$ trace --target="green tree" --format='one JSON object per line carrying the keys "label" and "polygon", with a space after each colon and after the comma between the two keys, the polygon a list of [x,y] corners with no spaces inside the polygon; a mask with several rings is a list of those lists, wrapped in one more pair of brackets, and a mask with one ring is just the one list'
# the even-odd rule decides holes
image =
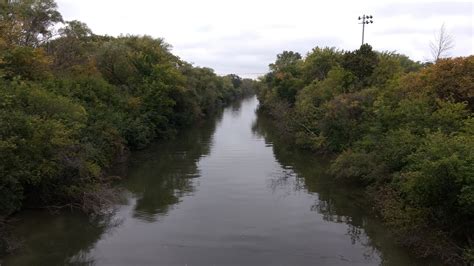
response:
{"label": "green tree", "polygon": [[334,47],[328,48],[330,47],[319,48],[321,47],[315,47],[306,57],[304,61],[303,68],[304,81],[308,83],[314,80],[322,80],[326,78],[329,71],[333,68],[337,66],[341,63],[343,53],[339,51]]}
{"label": "green tree", "polygon": [[285,51],[281,54],[277,55],[277,59],[274,63],[269,65],[270,69],[272,72],[266,76],[267,83],[271,84],[274,88],[280,98],[284,100],[291,105],[293,105],[295,101],[296,95],[299,89],[303,88],[303,81],[300,79],[301,75],[302,59],[301,54],[290,51]]}
{"label": "green tree", "polygon": [[367,44],[363,44],[359,49],[352,52],[346,52],[343,57],[342,62],[342,66],[347,70],[353,73],[359,80],[361,87],[365,86],[369,84],[369,79],[376,67],[378,63],[378,58],[377,54],[373,51],[371,46]]}
{"label": "green tree", "polygon": [[53,0],[21,0],[19,1],[10,1],[8,4],[9,20],[11,20],[10,27],[10,31],[12,32],[18,29],[19,30],[18,39],[14,40],[14,43],[25,46],[31,46],[36,47],[50,39],[52,35],[52,27],[57,23],[63,21],[61,15],[57,10],[57,3]]}

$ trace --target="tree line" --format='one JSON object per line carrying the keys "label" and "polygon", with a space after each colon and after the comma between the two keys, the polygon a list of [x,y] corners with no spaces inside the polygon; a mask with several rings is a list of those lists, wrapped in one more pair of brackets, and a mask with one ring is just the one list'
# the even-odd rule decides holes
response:
{"label": "tree line", "polygon": [[270,72],[261,78],[258,91],[261,109],[279,121],[279,130],[292,137],[293,141],[301,147],[312,150],[316,153],[330,154],[334,157],[329,171],[336,182],[344,182],[366,187],[374,209],[392,229],[402,244],[409,246],[420,256],[440,256],[448,263],[463,263],[474,260],[473,241],[474,235],[474,121],[472,116],[474,108],[474,56],[440,59],[433,63],[414,62],[404,55],[393,52],[375,52],[370,45],[365,44],[355,51],[344,51],[326,47],[316,47],[304,57],[295,52],[285,51],[277,56],[276,61],[270,65]]}
{"label": "tree line", "polygon": [[172,137],[178,130],[209,115],[217,108],[247,94],[253,93],[254,80],[243,79],[236,75],[219,76],[210,68],[196,67],[171,53],[171,46],[162,39],[145,36],[122,36],[116,37],[96,35],[87,25],[79,21],[64,21],[54,0],[21,0],[17,1],[1,1],[0,6],[0,221],[7,216],[26,207],[55,206],[77,207],[87,211],[93,211],[106,201],[108,179],[104,173],[112,164],[126,155],[129,150],[144,148],[155,139]]}

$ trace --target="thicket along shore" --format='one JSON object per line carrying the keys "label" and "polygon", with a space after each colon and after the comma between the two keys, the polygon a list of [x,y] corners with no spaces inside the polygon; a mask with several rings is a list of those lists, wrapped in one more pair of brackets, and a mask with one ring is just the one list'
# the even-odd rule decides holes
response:
{"label": "thicket along shore", "polygon": [[[162,40],[146,36],[127,36],[115,37],[96,35],[84,23],[77,21],[64,21],[53,0],[35,1],[9,1],[0,3],[0,162],[0,225],[11,214],[26,208],[47,208],[51,209],[72,208],[96,214],[113,204],[116,194],[105,171],[110,166],[124,157],[128,151],[144,148],[157,139],[171,138],[181,129],[205,117],[222,106],[253,92],[254,80],[240,78],[236,75],[217,76],[211,68],[194,67],[171,53],[170,46]],[[5,250],[13,249],[12,243],[7,237],[0,241],[0,249]],[[63,25],[58,31],[58,36],[51,38],[57,25]]]}
{"label": "thicket along shore", "polygon": [[292,137],[295,144],[316,153],[337,155],[330,165],[331,174],[336,182],[355,184],[366,188],[372,199],[372,207],[399,237],[399,241],[421,256],[439,256],[448,264],[473,261],[472,241],[474,225],[474,121],[472,116],[474,108],[474,56],[438,60],[433,63],[420,64],[399,53],[373,51],[371,45],[365,44],[355,51],[343,51],[332,48],[315,48],[304,58],[297,52],[285,51],[278,55],[275,63],[270,65],[271,72],[264,76],[258,93],[263,111],[268,113],[277,120],[281,131]]}

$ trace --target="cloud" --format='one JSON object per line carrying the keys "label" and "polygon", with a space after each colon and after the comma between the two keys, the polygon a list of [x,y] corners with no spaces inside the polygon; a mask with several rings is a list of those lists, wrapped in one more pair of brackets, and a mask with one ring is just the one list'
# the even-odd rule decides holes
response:
{"label": "cloud", "polygon": [[231,0],[225,1],[203,0],[198,1],[186,0],[162,1],[136,0],[132,2],[123,0],[57,0],[60,10],[67,21],[75,19],[85,22],[95,33],[116,36],[122,34],[150,35],[157,38],[163,38],[172,45],[174,53],[183,59],[196,65],[214,68],[219,74],[234,73],[245,76],[249,73],[262,73],[268,71],[268,64],[274,61],[277,54],[285,50],[296,51],[304,55],[316,46],[332,46],[346,50],[358,49],[361,42],[361,26],[356,18],[364,13],[374,15],[374,23],[366,27],[366,41],[378,50],[395,50],[408,55],[416,60],[422,60],[429,55],[429,43],[435,31],[445,22],[448,30],[454,36],[456,45],[451,54],[456,56],[473,54],[472,44],[474,39],[472,32],[473,18],[472,4],[468,2],[433,2],[429,0],[391,0],[387,3],[366,0],[356,1],[333,0],[324,2],[311,0]]}
{"label": "cloud", "polygon": [[[441,24],[436,28],[421,28],[419,29],[411,27],[410,28],[404,27],[396,27],[382,30],[375,32],[378,35],[406,35],[404,36],[411,35],[433,35],[439,31]],[[448,27],[447,33],[453,36],[460,36],[469,37],[473,35],[474,31],[474,26],[459,26],[461,27],[456,27],[449,29]]]}
{"label": "cloud", "polygon": [[379,16],[385,16],[389,17],[404,16],[406,15],[422,19],[425,19],[429,17],[446,16],[451,16],[458,17],[462,16],[467,17],[472,17],[472,12],[474,5],[472,2],[465,2],[447,1],[445,2],[423,2],[393,3],[387,4],[383,6],[378,8],[375,13]]}
{"label": "cloud", "polygon": [[214,28],[213,26],[208,24],[209,25],[202,25],[195,28],[195,31],[198,32],[205,32],[203,33],[211,32]]}

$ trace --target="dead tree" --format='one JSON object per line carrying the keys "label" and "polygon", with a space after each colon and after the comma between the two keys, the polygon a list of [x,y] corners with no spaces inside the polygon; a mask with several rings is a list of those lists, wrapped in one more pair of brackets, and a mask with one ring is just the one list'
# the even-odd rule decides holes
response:
{"label": "dead tree", "polygon": [[443,23],[439,31],[435,35],[434,41],[430,42],[430,48],[433,61],[434,62],[435,62],[444,57],[448,57],[448,51],[452,49],[454,46],[454,40],[452,36],[446,32],[446,29],[444,24]]}

